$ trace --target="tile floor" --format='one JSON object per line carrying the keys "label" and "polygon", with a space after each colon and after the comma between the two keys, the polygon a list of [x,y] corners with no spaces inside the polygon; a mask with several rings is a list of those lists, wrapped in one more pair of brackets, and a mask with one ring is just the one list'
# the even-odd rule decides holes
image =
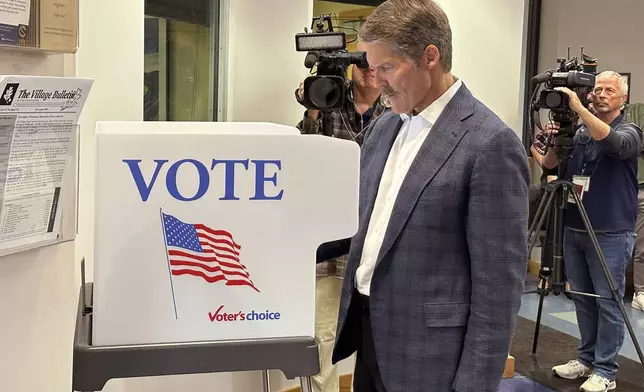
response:
{"label": "tile floor", "polygon": [[[542,324],[558,330],[572,336],[579,338],[579,332],[576,320],[574,305],[570,300],[563,295],[555,296],[551,294],[545,298],[542,313]],[[633,309],[629,300],[624,302],[626,312],[632,325],[639,343],[644,348],[644,312]],[[522,305],[520,311],[520,316],[535,321],[537,314],[539,302],[539,296],[536,294],[525,294],[522,299]],[[625,340],[620,354],[635,361],[639,361],[633,342],[627,330]],[[536,284],[536,280],[530,279],[526,286],[526,290],[530,290],[534,288]],[[537,348],[543,347],[540,343]]]}
{"label": "tile floor", "polygon": [[[545,298],[542,311],[542,324],[578,338],[579,334],[573,303],[563,295],[555,296],[551,294]],[[503,379],[499,392],[552,392],[554,391],[517,374],[513,379]],[[633,326],[637,340],[644,348],[644,312],[632,309],[629,301],[624,301],[626,312]],[[539,304],[539,296],[535,294],[525,294],[522,299],[522,304],[519,315],[535,322]],[[634,360],[639,361],[633,342],[627,330],[624,344],[619,354]],[[536,286],[536,278],[529,278],[525,290],[533,290]],[[546,342],[541,341],[537,348],[543,350]],[[570,353],[572,358],[575,353]]]}

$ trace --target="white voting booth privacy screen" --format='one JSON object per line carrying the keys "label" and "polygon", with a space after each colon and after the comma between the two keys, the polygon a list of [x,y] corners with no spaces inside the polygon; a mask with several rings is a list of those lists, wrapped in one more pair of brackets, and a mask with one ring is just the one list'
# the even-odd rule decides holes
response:
{"label": "white voting booth privacy screen", "polygon": [[314,336],[315,298],[315,252],[322,242],[353,236],[358,227],[359,146],[352,142],[315,135],[300,135],[296,128],[265,123],[195,123],[99,122],[97,126],[97,168],[96,172],[93,345],[145,344],[195,341]]}
{"label": "white voting booth privacy screen", "polygon": [[93,83],[91,79],[59,77],[22,76],[0,76],[0,256],[37,247],[74,239],[76,233],[77,153],[78,120]]}

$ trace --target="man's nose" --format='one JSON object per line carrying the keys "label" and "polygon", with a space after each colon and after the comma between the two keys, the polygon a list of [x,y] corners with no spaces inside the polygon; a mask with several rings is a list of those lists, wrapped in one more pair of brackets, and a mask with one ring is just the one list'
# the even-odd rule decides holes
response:
{"label": "man's nose", "polygon": [[373,74],[374,72],[375,82],[377,87],[383,87],[387,85],[387,84],[386,80],[382,77],[381,71],[379,71],[376,69],[374,69]]}

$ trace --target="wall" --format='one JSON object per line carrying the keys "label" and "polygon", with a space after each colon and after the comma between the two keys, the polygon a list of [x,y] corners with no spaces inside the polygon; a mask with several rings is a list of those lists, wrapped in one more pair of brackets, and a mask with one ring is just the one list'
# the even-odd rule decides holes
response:
{"label": "wall", "polygon": [[488,0],[477,2],[466,0],[437,0],[448,16],[452,28],[453,40],[453,73],[462,79],[472,93],[498,115],[516,132],[521,136],[522,122],[521,118],[522,102],[521,94],[522,78],[523,30],[525,10],[525,0]]}
{"label": "wall", "polygon": [[303,107],[296,102],[294,94],[300,83],[307,75],[308,70],[304,66],[304,53],[295,51],[295,34],[304,31],[304,27],[310,27],[311,13],[310,6],[306,0],[277,0],[267,1],[245,0],[228,0],[230,5],[230,15],[228,47],[228,121],[267,121],[281,124],[294,125],[302,119]]}
{"label": "wall", "polygon": [[641,49],[641,40],[644,35],[644,24],[641,19],[644,14],[644,0],[613,0],[609,1],[595,0],[543,0],[541,26],[539,66],[540,71],[556,67],[556,57],[566,57],[568,46],[571,50],[571,56],[580,56],[580,47],[584,47],[584,53],[598,58],[600,70],[611,70],[631,73],[631,102],[644,102],[644,53]]}
{"label": "wall", "polygon": [[[2,315],[0,326],[0,391],[30,392],[35,391],[61,391],[68,386],[71,378],[71,358],[75,307],[77,295],[75,281],[74,242],[60,244],[0,258],[0,308]],[[25,75],[74,76],[73,56],[55,55],[51,56],[0,49],[0,75],[17,74]]]}
{"label": "wall", "polygon": [[[77,76],[95,79],[91,95],[87,102],[80,120],[81,128],[81,150],[79,191],[79,235],[76,242],[77,259],[86,257],[88,265],[87,273],[90,278],[93,274],[94,196],[95,121],[104,120],[141,120],[143,111],[143,52],[144,11],[143,0],[112,0],[108,1],[80,1],[79,50],[76,55]],[[106,34],[105,26],[119,26],[119,29],[112,29]]]}

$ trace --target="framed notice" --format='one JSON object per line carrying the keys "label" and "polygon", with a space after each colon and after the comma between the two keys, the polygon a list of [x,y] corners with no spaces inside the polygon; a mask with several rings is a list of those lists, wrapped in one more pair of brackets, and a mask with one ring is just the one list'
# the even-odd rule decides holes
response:
{"label": "framed notice", "polygon": [[0,0],[0,45],[6,45],[42,49],[48,51],[68,53],[75,53],[78,46],[78,26],[79,8],[78,0]]}
{"label": "framed notice", "polygon": [[39,27],[40,47],[44,49],[68,52],[75,51],[77,46],[78,22],[78,0],[40,0],[40,20]]}

